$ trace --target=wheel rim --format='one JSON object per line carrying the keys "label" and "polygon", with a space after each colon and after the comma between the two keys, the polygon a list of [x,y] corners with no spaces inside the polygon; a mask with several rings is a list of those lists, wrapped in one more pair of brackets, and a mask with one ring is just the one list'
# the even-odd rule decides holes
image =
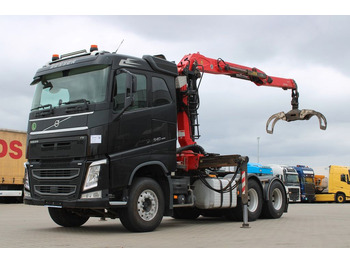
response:
{"label": "wheel rim", "polygon": [[137,211],[140,217],[141,218],[145,221],[149,221],[153,219],[157,214],[158,210],[158,206],[159,204],[157,195],[151,190],[145,190],[139,195],[137,205]]}
{"label": "wheel rim", "polygon": [[282,193],[280,190],[276,188],[276,189],[273,190],[271,200],[272,200],[272,204],[275,209],[278,210],[282,207],[283,200]]}
{"label": "wheel rim", "polygon": [[339,195],[338,198],[338,202],[343,202],[344,200],[343,196],[341,195]]}
{"label": "wheel rim", "polygon": [[257,209],[259,203],[258,194],[255,189],[249,189],[248,192],[248,211],[251,212],[255,212]]}

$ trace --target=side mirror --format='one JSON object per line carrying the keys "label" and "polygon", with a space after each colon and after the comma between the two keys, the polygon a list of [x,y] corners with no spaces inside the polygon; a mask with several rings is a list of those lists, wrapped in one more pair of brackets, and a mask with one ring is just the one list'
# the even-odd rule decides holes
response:
{"label": "side mirror", "polygon": [[121,110],[118,115],[118,117],[122,115],[128,108],[134,104],[134,94],[136,93],[137,85],[137,79],[136,75],[132,74],[132,73],[125,69],[121,69],[117,71],[117,75],[122,74],[122,72],[125,76],[125,80],[123,76],[123,81],[126,81],[121,85],[125,85],[124,104],[123,101],[123,97],[114,97],[113,100],[113,106],[116,111],[118,104],[122,105],[123,106],[117,109],[122,109]]}
{"label": "side mirror", "polygon": [[126,109],[134,104],[134,93],[136,93],[137,81],[137,79],[135,75],[124,69],[122,69],[126,74],[126,84],[125,101],[124,108]]}

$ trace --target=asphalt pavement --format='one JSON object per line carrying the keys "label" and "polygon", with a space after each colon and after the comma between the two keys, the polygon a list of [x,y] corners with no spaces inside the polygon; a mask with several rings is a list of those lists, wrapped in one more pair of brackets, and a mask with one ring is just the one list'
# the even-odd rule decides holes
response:
{"label": "asphalt pavement", "polygon": [[30,206],[22,204],[10,204],[0,203],[0,223],[1,227],[0,242],[0,248],[306,248],[350,248],[350,227],[349,223],[350,213],[350,203],[340,204],[333,203],[321,204],[317,203],[307,204],[290,204],[288,213],[283,214],[280,219],[263,219],[248,223],[250,228],[241,228],[242,222],[229,222],[222,218],[216,218],[200,217],[195,220],[178,220],[165,216],[160,226],[154,232],[140,233],[129,233],[121,224],[119,219],[102,221],[98,218],[90,218],[86,224],[78,228],[66,228],[56,225],[49,216],[47,208],[39,206]]}

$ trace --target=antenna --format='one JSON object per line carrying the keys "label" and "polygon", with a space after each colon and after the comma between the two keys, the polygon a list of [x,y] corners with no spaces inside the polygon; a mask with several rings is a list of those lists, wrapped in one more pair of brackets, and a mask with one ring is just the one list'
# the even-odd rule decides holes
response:
{"label": "antenna", "polygon": [[124,42],[124,38],[119,45],[116,51],[114,52],[117,53],[120,47],[123,43]]}

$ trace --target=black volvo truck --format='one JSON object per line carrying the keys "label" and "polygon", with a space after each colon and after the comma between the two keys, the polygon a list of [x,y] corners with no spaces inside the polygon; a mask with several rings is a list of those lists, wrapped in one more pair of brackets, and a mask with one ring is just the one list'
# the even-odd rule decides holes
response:
{"label": "black volvo truck", "polygon": [[[177,137],[193,136],[193,128],[197,126],[196,117],[198,88],[195,81],[201,76],[198,70],[189,70],[179,77],[178,66],[173,62],[168,61],[162,56],[144,56],[140,58],[98,50],[93,45],[90,52],[83,50],[59,56],[55,54],[51,61],[37,71],[31,84],[36,87],[28,124],[26,173],[24,186],[25,204],[47,206],[52,219],[59,225],[67,227],[82,226],[90,217],[119,218],[127,229],[133,231],[152,231],[159,225],[164,215],[179,218],[194,219],[201,215],[224,216],[232,220],[243,220],[243,226],[261,216],[277,218],[287,211],[288,201],[283,183],[277,178],[262,179],[252,175],[247,178],[246,169],[248,157],[237,155],[223,156],[208,153],[195,143],[177,149]],[[222,167],[235,167],[226,172]]]}

